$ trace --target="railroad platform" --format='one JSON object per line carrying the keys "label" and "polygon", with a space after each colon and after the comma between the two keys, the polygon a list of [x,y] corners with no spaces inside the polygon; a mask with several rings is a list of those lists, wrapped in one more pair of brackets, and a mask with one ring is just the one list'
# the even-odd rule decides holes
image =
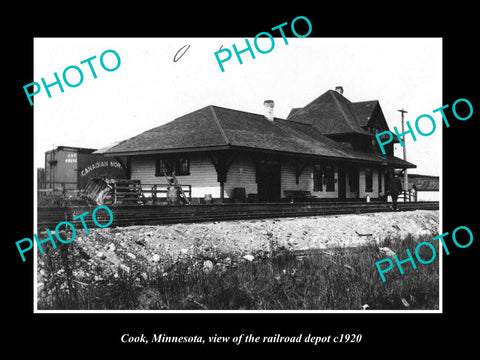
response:
{"label": "railroad platform", "polygon": [[[392,211],[391,203],[381,202],[360,203],[356,202],[304,203],[246,203],[195,205],[126,205],[110,207],[114,215],[113,222],[110,226],[156,225],[180,223],[219,221],[242,220],[283,217],[312,216],[343,214],[354,214]],[[39,207],[37,213],[37,228],[39,233],[47,228],[54,229],[59,222],[66,221],[72,222],[72,218],[88,211],[90,215],[96,206],[71,206],[67,207]],[[424,202],[398,202],[398,211],[427,210],[439,210],[439,201],[426,201]],[[100,223],[107,223],[109,219],[108,214],[103,211],[98,211],[95,216]],[[86,223],[89,228],[95,226],[90,218],[85,217]],[[77,229],[83,228],[80,219],[73,221]]]}

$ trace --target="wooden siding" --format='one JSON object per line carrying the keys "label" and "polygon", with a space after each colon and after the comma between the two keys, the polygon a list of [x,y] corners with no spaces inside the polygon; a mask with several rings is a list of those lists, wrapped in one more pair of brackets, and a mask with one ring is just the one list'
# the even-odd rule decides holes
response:
{"label": "wooden siding", "polygon": [[246,194],[257,194],[257,184],[255,180],[256,175],[254,162],[250,159],[246,157],[239,155],[232,164],[227,174],[227,180],[224,184],[224,198],[231,198],[233,194],[233,188],[245,188]]}
{"label": "wooden siding", "polygon": [[[217,181],[217,177],[215,169],[209,158],[204,155],[194,154],[190,156],[190,175],[181,176],[177,176],[178,182],[183,185],[192,185],[192,197],[198,197],[203,198],[206,194],[210,194],[216,198],[220,198],[220,186]],[[132,157],[131,166],[131,180],[140,180],[142,184],[166,184],[166,180],[164,176],[155,177],[155,158],[147,156]]]}
{"label": "wooden siding", "polygon": [[[217,175],[214,167],[209,157],[205,154],[190,154],[190,175],[177,176],[180,184],[192,186],[192,198],[203,198],[207,194],[211,194],[215,198],[220,198],[220,185],[217,181]],[[323,185],[323,191],[313,191],[313,168],[311,164],[306,167],[300,176],[298,185],[296,184],[295,169],[295,163],[290,160],[281,162],[281,197],[285,198],[284,190],[303,190],[310,191],[312,195],[318,198],[338,198],[338,167],[334,167],[334,191],[325,191],[327,186]],[[247,195],[257,193],[257,185],[255,179],[255,166],[253,160],[246,156],[239,156],[232,164],[227,175],[227,180],[224,185],[224,198],[232,198],[234,188],[244,188]],[[136,156],[131,159],[131,179],[140,180],[142,184],[166,184],[165,177],[155,177],[155,158],[151,156]],[[385,177],[382,178],[382,193],[378,193],[378,168],[373,168],[372,175],[372,192],[366,192],[365,167],[360,167],[359,172],[359,197],[364,199],[368,195],[373,199],[385,194]],[[350,191],[348,170],[345,172],[346,198],[357,198],[357,193]]]}
{"label": "wooden siding", "polygon": [[299,178],[299,184],[296,184],[295,165],[294,161],[289,161],[281,163],[281,194],[283,199],[285,197],[284,190],[301,190],[312,191],[313,187],[312,166],[310,165],[305,168],[301,174]]}
{"label": "wooden siding", "polygon": [[[220,185],[217,181],[217,176],[216,171],[209,157],[205,154],[192,154],[190,157],[190,175],[177,176],[179,183],[183,185],[192,185],[192,197],[197,198],[204,198],[206,194],[210,194],[215,198],[220,198]],[[257,185],[255,181],[255,167],[252,161],[241,156],[234,161],[229,170],[227,176],[227,180],[224,185],[224,197],[228,198],[232,197],[234,188],[241,187],[245,188],[246,194],[253,193],[257,193]],[[163,176],[159,177],[155,177],[155,157],[149,156],[132,157],[131,166],[131,179],[136,180],[140,180],[142,184],[166,184],[166,180]]]}

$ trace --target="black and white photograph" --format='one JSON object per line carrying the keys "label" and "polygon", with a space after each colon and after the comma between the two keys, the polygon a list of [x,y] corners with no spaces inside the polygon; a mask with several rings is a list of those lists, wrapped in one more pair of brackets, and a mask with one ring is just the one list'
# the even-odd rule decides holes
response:
{"label": "black and white photograph", "polygon": [[[42,91],[35,95],[35,159],[37,166],[37,236],[45,240],[36,251],[36,310],[115,311],[439,311],[441,305],[439,247],[432,239],[439,234],[442,128],[418,116],[425,113],[438,118],[432,111],[441,107],[442,41],[438,38],[331,38],[269,37],[265,35],[250,41],[240,38],[167,38],[35,39],[35,76],[45,79]],[[46,229],[58,231],[54,238],[60,246],[53,248]],[[55,70],[63,76],[53,84]],[[434,244],[417,247],[423,240]],[[257,50],[272,49],[267,55]]]}
{"label": "black and white photograph", "polygon": [[5,47],[6,113],[3,199],[6,259],[8,265],[2,279],[6,311],[7,350],[33,348],[36,357],[180,357],[191,350],[196,358],[236,355],[285,357],[289,349],[296,356],[344,358],[346,353],[359,357],[384,356],[433,356],[448,349],[466,351],[475,346],[477,309],[476,285],[478,244],[475,211],[478,196],[476,168],[478,100],[473,11],[464,3],[425,9],[405,3],[380,7],[363,3],[313,4],[304,6],[227,4],[214,9],[201,3],[202,11],[185,2],[179,7],[154,4],[142,7],[116,4],[76,6],[76,10],[30,5],[18,13],[10,12]]}

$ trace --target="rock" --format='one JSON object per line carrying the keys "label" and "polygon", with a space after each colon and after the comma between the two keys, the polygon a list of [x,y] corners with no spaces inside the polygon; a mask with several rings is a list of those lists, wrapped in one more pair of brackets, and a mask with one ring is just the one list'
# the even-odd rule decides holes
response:
{"label": "rock", "polygon": [[127,273],[130,273],[130,267],[128,267],[128,266],[124,264],[120,264],[119,266],[121,270],[122,270]]}
{"label": "rock", "polygon": [[121,262],[120,260],[113,251],[107,250],[104,255],[104,259],[108,261],[113,264],[118,266]]}
{"label": "rock", "polygon": [[96,255],[96,257],[103,259],[107,258],[106,257],[103,252],[98,252]]}
{"label": "rock", "polygon": [[203,271],[206,273],[210,273],[214,266],[212,262],[213,261],[207,260],[203,262]]}
{"label": "rock", "polygon": [[410,306],[406,299],[405,300],[402,296],[401,301],[404,307],[408,307]]}
{"label": "rock", "polygon": [[160,261],[161,258],[160,255],[156,254],[155,253],[152,257],[152,261],[156,263]]}
{"label": "rock", "polygon": [[393,257],[394,253],[395,254],[390,248],[386,247],[383,247],[379,248],[380,253],[384,255],[389,257]]}
{"label": "rock", "polygon": [[91,259],[90,258],[90,254],[89,256],[83,249],[79,248],[79,255],[80,255],[82,259],[87,260]]}
{"label": "rock", "polygon": [[162,300],[160,291],[156,289],[151,287],[146,287],[148,288],[143,289],[141,293],[137,299],[138,301],[138,309],[142,310],[165,309],[167,308]]}
{"label": "rock", "polygon": [[133,254],[129,252],[126,254],[126,255],[131,258],[134,259],[136,259],[136,256]]}
{"label": "rock", "polygon": [[252,261],[254,260],[254,256],[250,254],[246,254],[248,255],[244,255],[243,258],[248,261]]}
{"label": "rock", "polygon": [[110,243],[108,246],[108,249],[111,251],[115,251],[116,249],[115,245],[114,243]]}

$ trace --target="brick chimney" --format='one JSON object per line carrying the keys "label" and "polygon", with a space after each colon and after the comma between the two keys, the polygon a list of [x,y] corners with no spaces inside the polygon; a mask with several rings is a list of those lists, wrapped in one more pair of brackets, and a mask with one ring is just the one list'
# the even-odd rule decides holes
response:
{"label": "brick chimney", "polygon": [[265,100],[264,103],[264,115],[268,120],[273,121],[274,119],[274,101],[272,100]]}
{"label": "brick chimney", "polygon": [[344,91],[342,86],[337,86],[335,87],[335,91],[336,91],[341,94],[342,94],[342,96]]}

